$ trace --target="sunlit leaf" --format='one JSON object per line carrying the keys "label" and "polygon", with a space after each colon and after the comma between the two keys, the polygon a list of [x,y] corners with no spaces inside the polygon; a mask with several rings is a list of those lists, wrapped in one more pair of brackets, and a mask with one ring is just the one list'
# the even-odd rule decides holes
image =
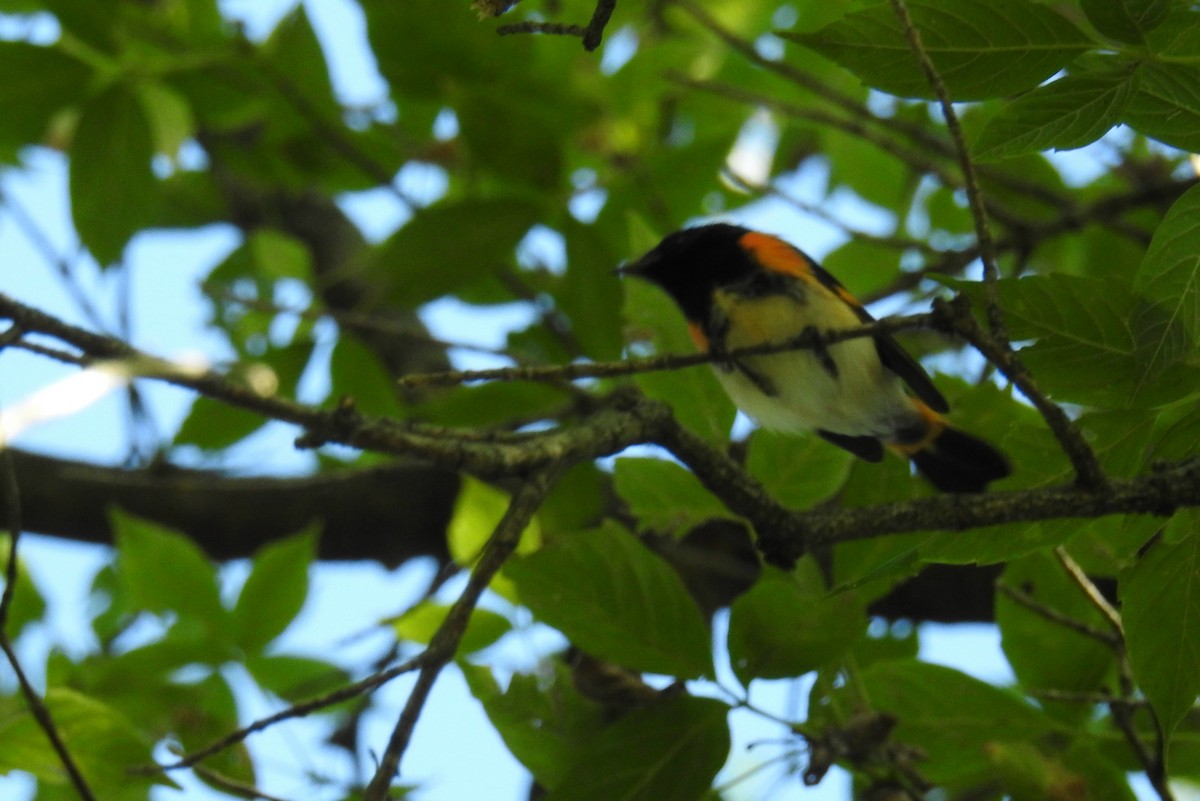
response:
{"label": "sunlit leaf", "polygon": [[314,529],[265,545],[255,556],[251,565],[251,571],[242,588],[232,611],[232,620],[238,644],[249,652],[259,651],[283,632],[298,615],[308,595],[308,572],[315,555],[317,534]]}

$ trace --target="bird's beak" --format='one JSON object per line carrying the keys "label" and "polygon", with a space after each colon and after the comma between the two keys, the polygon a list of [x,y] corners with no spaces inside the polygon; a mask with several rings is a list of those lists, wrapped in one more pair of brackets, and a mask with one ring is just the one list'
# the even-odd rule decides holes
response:
{"label": "bird's beak", "polygon": [[622,265],[614,270],[615,274],[622,276],[632,276],[645,279],[648,271],[653,268],[654,265],[658,260],[653,250],[635,261]]}

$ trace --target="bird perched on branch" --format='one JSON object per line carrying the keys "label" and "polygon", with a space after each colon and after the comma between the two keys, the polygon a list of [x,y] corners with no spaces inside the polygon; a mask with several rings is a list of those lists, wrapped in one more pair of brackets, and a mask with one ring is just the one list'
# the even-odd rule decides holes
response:
{"label": "bird perched on branch", "polygon": [[[869,462],[881,461],[885,447],[913,461],[918,471],[941,491],[978,492],[1012,472],[1006,457],[992,445],[951,425],[943,416],[950,406],[919,363],[887,332],[822,344],[821,332],[858,328],[874,319],[836,279],[798,249],[776,237],[730,224],[711,224],[674,232],[641,258],[619,271],[657,284],[675,300],[687,320],[692,339],[702,351],[714,353],[717,377],[736,405],[765,428],[788,431],[807,430]],[[809,347],[767,354],[737,356],[739,349],[794,339],[809,332]]]}

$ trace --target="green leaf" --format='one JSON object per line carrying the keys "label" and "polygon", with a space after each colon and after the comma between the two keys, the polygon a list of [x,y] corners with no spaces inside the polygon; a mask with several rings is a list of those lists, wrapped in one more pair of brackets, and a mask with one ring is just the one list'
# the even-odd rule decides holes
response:
{"label": "green leaf", "polygon": [[[450,611],[450,606],[429,601],[422,601],[391,621],[391,625],[398,638],[424,645],[428,645]],[[491,646],[512,629],[512,625],[504,616],[486,609],[476,608],[471,613],[467,628],[457,648],[457,654],[472,654]]]}
{"label": "green leaf", "polygon": [[[999,282],[1001,302],[1014,339],[1038,339],[1032,346],[1021,349],[1022,358],[1045,391],[1061,400],[1099,406],[1146,408],[1176,400],[1195,386],[1194,368],[1181,361],[1187,354],[1187,333],[1179,323],[1190,315],[1167,305],[1168,301],[1135,295],[1127,285],[1115,280],[1053,274]],[[1180,252],[1176,268],[1165,271],[1161,281],[1184,292],[1189,255]],[[969,294],[981,299],[979,284],[953,282]],[[1163,249],[1166,260],[1174,252],[1169,245]],[[1188,227],[1181,219],[1170,231]],[[1096,382],[1096,375],[1105,375],[1105,382]]]}
{"label": "green leaf", "polygon": [[[687,428],[713,442],[723,446],[727,441],[737,411],[717,380],[710,366],[704,364],[684,369],[643,373],[636,375],[634,380],[647,396],[670,403],[677,419]],[[672,301],[660,290],[636,279],[629,279],[624,282],[626,302],[626,319],[638,344],[637,354],[641,355],[649,350],[646,345],[652,343],[653,352],[681,354],[695,351],[695,347],[688,337],[686,323]]]}
{"label": "green leaf", "polygon": [[[46,604],[45,600],[29,573],[23,561],[18,557],[16,576],[16,583],[3,632],[14,642],[29,625],[40,621],[46,613]],[[6,583],[2,577],[7,575],[8,561],[11,556],[11,538],[8,533],[0,534],[0,592],[4,589]]]}
{"label": "green leaf", "polygon": [[[174,439],[174,445],[192,445],[205,450],[219,450],[232,446],[262,428],[267,422],[263,415],[204,396],[197,396]],[[242,380],[261,394],[291,396],[310,360],[313,350],[313,341],[302,337],[281,348],[273,348],[251,363],[238,365],[230,377]]]}
{"label": "green leaf", "polygon": [[[288,702],[296,702],[312,698],[344,686],[351,681],[351,677],[344,669],[323,660],[284,654],[272,655],[250,655],[244,661],[244,666],[261,688]],[[338,707],[323,707],[320,711],[326,713],[335,711]]]}
{"label": "green leaf", "polygon": [[515,247],[538,219],[539,209],[537,205],[521,198],[511,197],[499,199],[472,199],[443,202],[420,210],[376,251],[371,266],[372,279],[385,291],[388,302],[402,308],[413,308],[510,268],[515,260]]}
{"label": "green leaf", "polygon": [[[1062,16],[1046,6],[1025,0],[1008,0],[998,4],[987,0],[924,0],[908,3],[909,14],[927,52],[952,98],[957,101],[977,100],[1014,94],[1038,85],[1091,45],[1086,36]],[[778,34],[813,49],[856,74],[870,86],[903,97],[930,98],[936,97],[913,52],[892,6],[881,3],[849,14],[816,33]]]}
{"label": "green leaf", "polygon": [[1139,86],[1124,116],[1124,121],[1137,132],[1172,146],[1188,151],[1200,151],[1200,66],[1183,63],[1142,63],[1139,67]]}
{"label": "green leaf", "polygon": [[524,88],[518,85],[497,87],[489,85],[485,88],[464,91],[455,104],[462,139],[471,155],[485,168],[513,183],[545,190],[557,186],[562,179],[564,139],[569,130],[563,130],[563,107],[548,107],[546,101],[551,85],[536,95],[520,91]]}
{"label": "green leaf", "polygon": [[586,226],[569,217],[563,226],[568,262],[568,269],[554,295],[557,307],[570,318],[572,336],[583,348],[585,355],[595,359],[617,359],[623,346],[621,308],[623,296],[620,282],[613,271],[619,260],[609,243],[594,226]]}
{"label": "green leaf", "polygon": [[993,686],[946,667],[906,660],[887,660],[872,665],[860,674],[860,687],[874,710],[891,714],[899,720],[892,740],[923,748],[929,759],[922,763],[921,771],[932,781],[957,786],[993,777],[988,752],[999,743],[1035,742],[1055,732],[1054,724],[1040,711],[1025,703],[1014,693]]}
{"label": "green leaf", "polygon": [[271,279],[292,279],[307,281],[311,276],[311,254],[309,248],[301,241],[293,236],[278,230],[269,228],[259,228],[250,233],[245,244],[249,251],[256,269],[256,274]]}
{"label": "green leaf", "polygon": [[[470,566],[479,558],[486,543],[508,508],[510,495],[503,491],[465,475],[447,531],[448,544],[452,556],[457,563],[463,566]],[[516,553],[532,553],[541,545],[541,532],[535,518],[522,534],[522,541]]]}
{"label": "green leaf", "polygon": [[460,665],[471,692],[483,705],[489,719],[511,752],[545,788],[558,786],[570,765],[579,762],[583,747],[604,724],[605,713],[600,706],[582,696],[572,680],[570,668],[555,659],[549,683],[543,675],[515,674],[502,692],[488,668],[464,664]]}
{"label": "green leaf", "polygon": [[[447,531],[447,541],[451,556],[458,565],[471,568],[480,557],[486,544],[508,508],[510,496],[503,491],[468,476],[464,476]],[[539,522],[536,516],[522,533],[516,552],[520,554],[531,553],[540,546],[542,536]],[[508,578],[502,572],[493,578],[490,588],[508,600],[516,601],[516,592]]]}
{"label": "green leaf", "polygon": [[317,532],[315,527],[264,546],[254,556],[250,573],[242,588],[232,611],[232,619],[236,643],[250,653],[259,652],[284,631],[298,615],[307,597],[309,568],[315,556]]}
{"label": "green leaf", "polygon": [[69,186],[73,221],[80,236],[100,265],[107,265],[119,260],[129,239],[149,221],[153,213],[157,191],[156,180],[151,170],[153,152],[153,135],[148,119],[136,94],[126,87],[117,85],[95,98],[84,107],[70,147]]}
{"label": "green leaf", "polygon": [[[1114,667],[1112,650],[1102,642],[1074,631],[1014,601],[1005,593],[997,592],[996,621],[1000,629],[1004,652],[1023,687],[1036,690],[1049,689],[1089,692],[1097,690]],[[1008,563],[1000,579],[1005,584],[1030,596],[1036,603],[1104,632],[1109,632],[1106,621],[1083,595],[1055,559],[1045,551]],[[1073,710],[1084,712],[1086,707],[1075,704]]]}
{"label": "green leaf", "polygon": [[220,601],[215,569],[212,563],[193,541],[177,532],[115,509],[111,515],[117,554],[119,587],[131,607],[159,613],[172,610],[185,618],[194,618],[211,631],[228,630],[227,615]]}
{"label": "green leaf", "polygon": [[1080,5],[1089,21],[1100,33],[1113,39],[1131,44],[1139,44],[1144,42],[1145,34],[1156,27],[1165,20],[1171,5],[1170,0],[1080,0]]}
{"label": "green leaf", "polygon": [[147,82],[138,87],[139,96],[154,135],[154,150],[169,157],[174,161],[182,145],[193,138],[196,133],[196,123],[186,98],[164,83]]}
{"label": "green leaf", "polygon": [[1172,327],[1178,326],[1186,334],[1188,347],[1200,340],[1200,186],[1193,186],[1174,202],[1155,231],[1152,241],[1140,266],[1134,276],[1134,288],[1151,300],[1165,304],[1165,320]]}
{"label": "green leaf", "polygon": [[631,669],[686,678],[712,675],[710,633],[695,601],[690,597],[677,573],[627,532],[611,523],[601,528],[562,535],[530,556],[507,563],[504,573],[516,583],[521,602],[531,609],[538,620],[558,629],[584,651]]}
{"label": "green leaf", "polygon": [[1134,95],[1137,86],[1136,73],[1127,69],[1072,74],[1035,89],[1006,106],[988,121],[972,148],[977,159],[985,161],[1048,150],[1069,150],[1081,147],[1098,139],[1120,122]]}
{"label": "green leaf", "polygon": [[[146,797],[153,784],[172,784],[161,777],[131,775],[128,770],[133,767],[152,763],[151,744],[119,711],[97,699],[65,687],[52,687],[46,692],[45,701],[58,733],[96,797],[122,801]],[[13,770],[26,771],[51,786],[66,786],[68,779],[60,760],[31,714],[22,707],[7,709],[0,705],[0,775]]]}
{"label": "green leaf", "polygon": [[1195,704],[1200,688],[1200,518],[1194,510],[1177,513],[1168,523],[1164,539],[1152,546],[1134,566],[1119,577],[1119,585],[1128,651],[1138,684],[1156,711],[1165,735],[1169,737]]}
{"label": "green leaf", "polygon": [[808,557],[800,562],[792,575],[767,567],[762,577],[748,592],[735,600],[731,608],[728,637],[729,654],[733,670],[745,687],[755,678],[767,679],[797,677],[817,668],[842,654],[864,634],[866,621],[864,605],[852,591],[830,594],[814,561]]}
{"label": "green leaf", "polygon": [[703,797],[728,756],[730,744],[726,705],[713,699],[682,696],[636,710],[604,730],[585,746],[580,758],[546,797],[546,801],[697,801]]}
{"label": "green leaf", "polygon": [[58,47],[41,47],[22,42],[2,41],[0,45],[0,105],[5,111],[0,117],[0,157],[6,160],[21,146],[41,143],[55,113],[82,100],[85,94],[91,69]]}
{"label": "green leaf", "polygon": [[508,426],[515,422],[526,423],[541,419],[549,419],[569,404],[569,396],[561,388],[545,384],[529,382],[491,382],[453,388],[449,394],[439,394],[415,407],[412,415],[422,420],[447,425],[469,427]]}
{"label": "green leaf", "polygon": [[352,399],[356,410],[368,415],[386,417],[400,417],[401,410],[395,381],[381,362],[378,354],[354,336],[339,336],[330,357],[330,368],[331,391],[335,396]]}
{"label": "green leaf", "polygon": [[849,476],[854,457],[842,449],[833,447],[814,436],[793,436],[758,429],[752,436],[746,468],[778,502],[795,509],[807,509],[829,497],[843,485]]}
{"label": "green leaf", "polygon": [[204,396],[197,396],[174,439],[174,445],[192,445],[205,450],[220,450],[236,443],[256,432],[266,424],[266,420],[260,414]]}
{"label": "green leaf", "polygon": [[662,459],[621,457],[617,460],[613,469],[616,489],[643,526],[666,531],[673,531],[708,518],[726,515],[728,511],[718,499],[700,484],[693,473],[676,463]]}

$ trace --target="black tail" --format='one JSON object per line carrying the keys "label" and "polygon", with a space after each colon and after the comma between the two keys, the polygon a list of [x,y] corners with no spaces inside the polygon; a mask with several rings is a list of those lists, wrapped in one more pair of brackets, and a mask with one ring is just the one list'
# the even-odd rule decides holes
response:
{"label": "black tail", "polygon": [[1006,477],[1011,473],[1011,467],[1003,453],[985,441],[946,424],[933,440],[919,450],[909,455],[919,471],[940,491],[956,493],[983,492],[989,482]]}

